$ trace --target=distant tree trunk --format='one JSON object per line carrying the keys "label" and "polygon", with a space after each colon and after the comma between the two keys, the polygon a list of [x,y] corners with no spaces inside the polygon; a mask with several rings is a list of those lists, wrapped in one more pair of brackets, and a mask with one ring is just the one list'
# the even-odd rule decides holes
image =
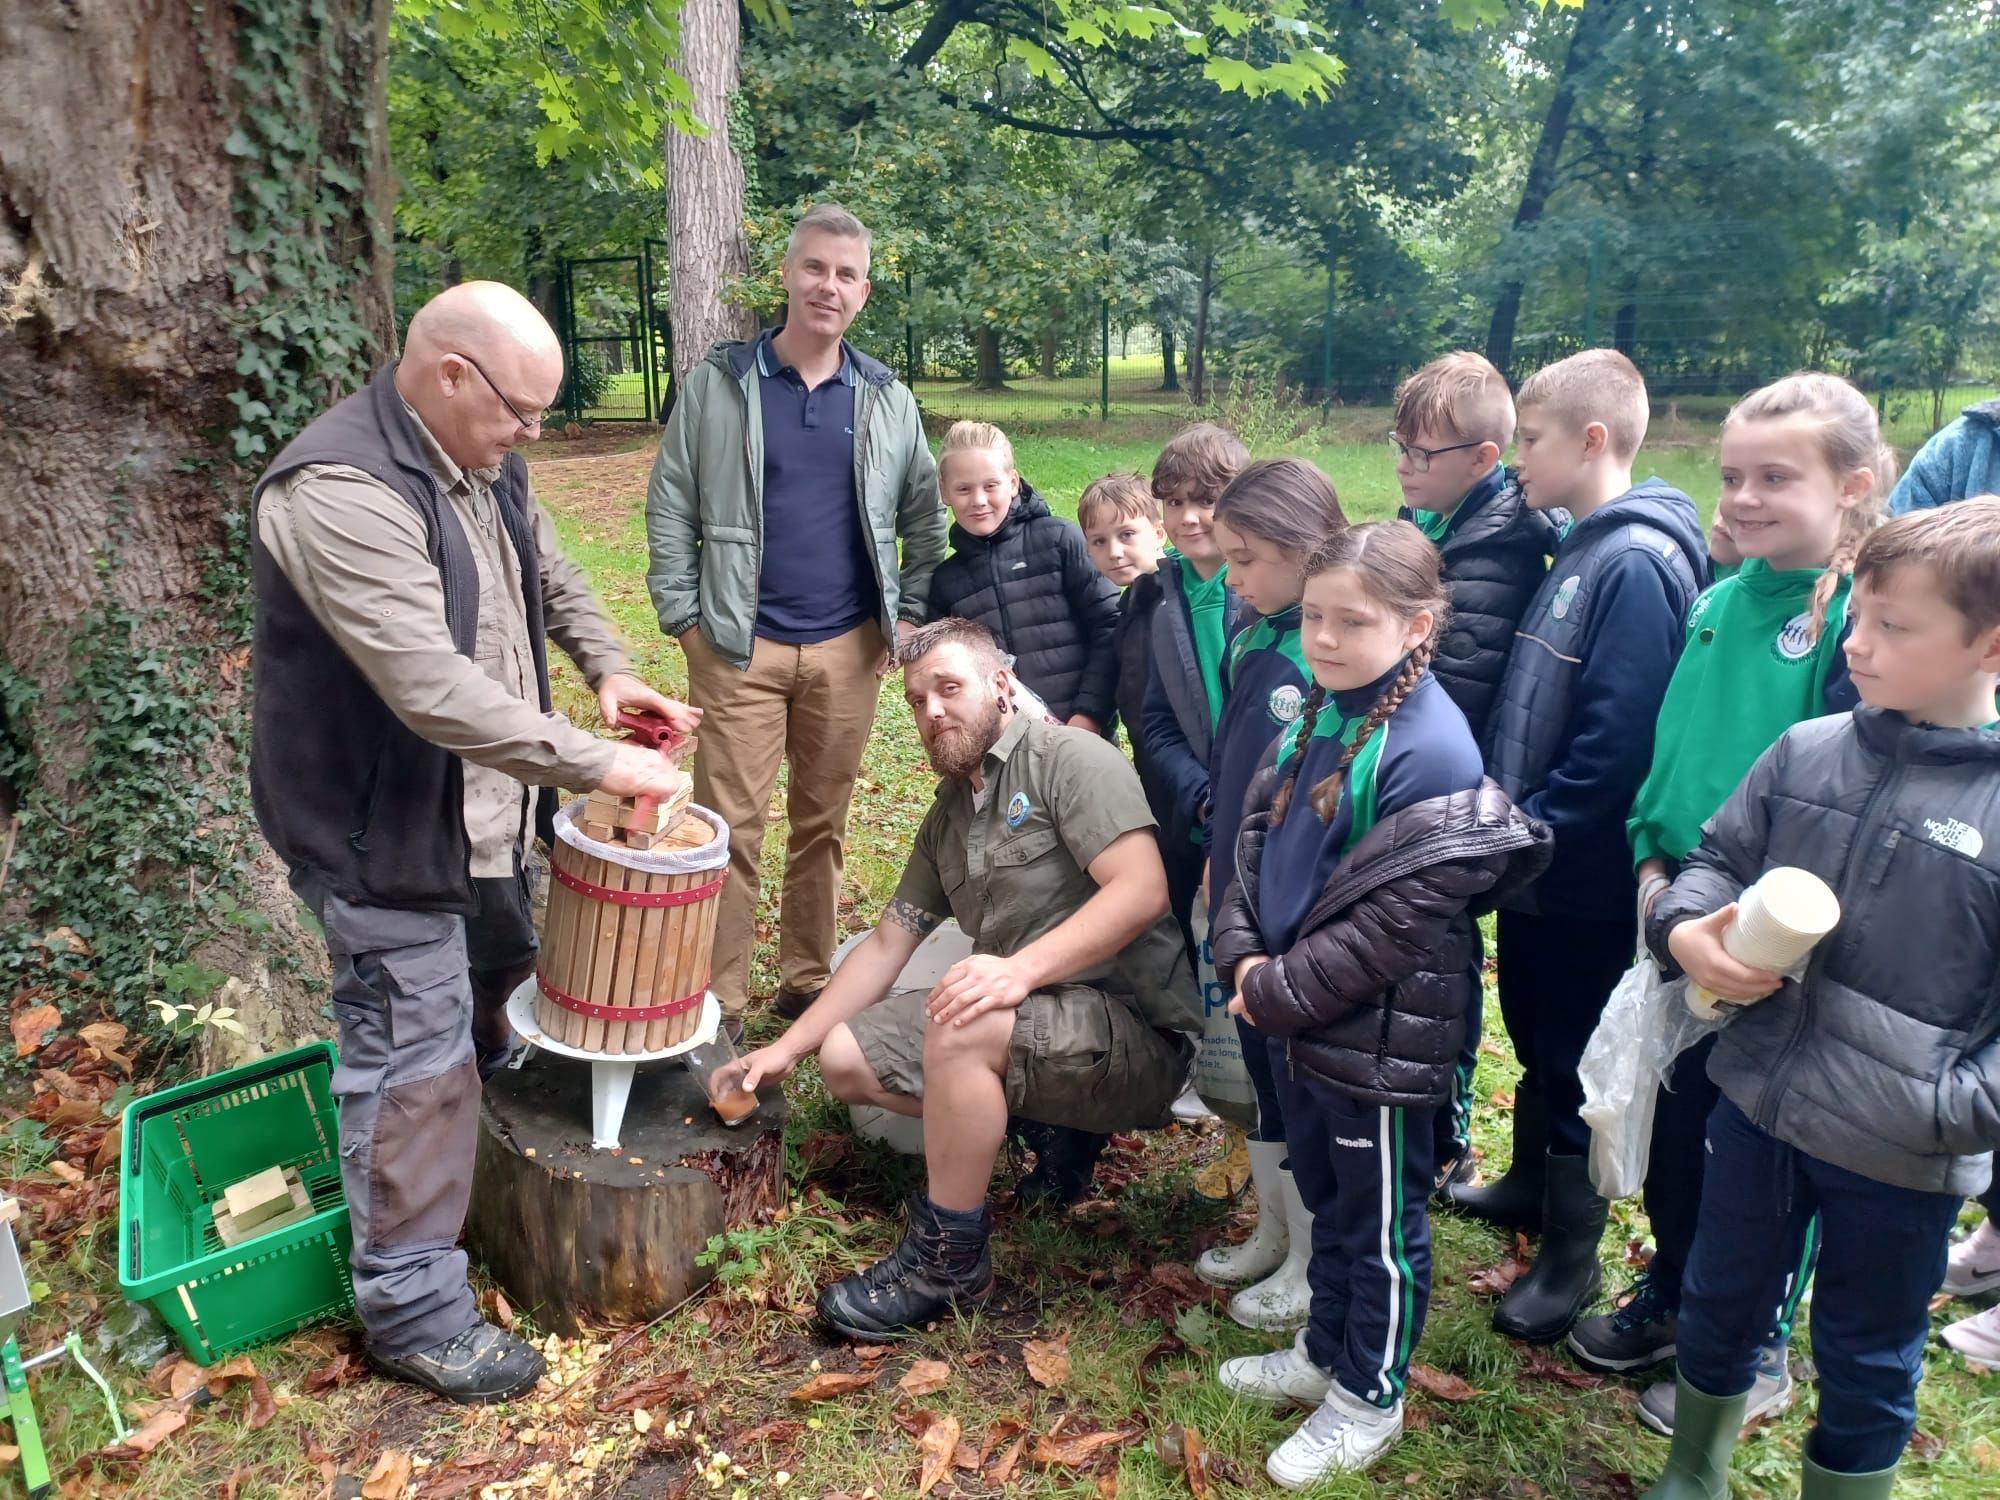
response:
{"label": "distant tree trunk", "polygon": [[[79,892],[44,882],[79,820],[92,817],[90,859],[107,892],[126,885],[158,912],[150,931],[97,930],[94,948],[49,974],[69,1021],[88,1019],[89,996],[178,952],[239,982],[228,991],[255,1043],[273,1047],[327,1032],[312,978],[324,975],[324,951],[300,929],[284,875],[244,808],[238,737],[250,674],[241,613],[249,482],[291,432],[229,398],[262,394],[301,421],[394,349],[385,70],[390,0],[319,0],[318,5],[159,5],[149,0],[72,0],[69,4],[0,6],[0,55],[8,58],[0,105],[0,466],[14,481],[0,514],[0,664],[15,680],[0,716],[0,741],[16,753],[0,784],[0,816],[19,814],[19,845],[0,909],[0,927],[40,931],[71,920]],[[247,202],[238,174],[266,173],[262,132],[276,121],[296,137],[285,173],[327,173],[275,183],[280,195],[312,182],[321,216],[272,222]],[[169,783],[117,827],[90,809],[104,736]],[[279,118],[250,82],[261,57],[239,29],[295,35],[303,86]],[[84,724],[63,714],[69,692],[136,653],[158,670],[115,704],[98,695]],[[193,888],[233,866],[248,872],[242,917],[269,918],[269,934],[214,919]],[[282,244],[291,263],[326,273],[310,292],[266,278],[274,257],[230,248],[234,236]],[[266,447],[242,461],[217,436],[241,425]],[[304,331],[285,347],[258,333],[258,320],[277,316]],[[336,354],[313,335],[350,318],[355,341]],[[176,754],[188,733],[172,714],[202,716],[199,751]],[[182,666],[199,678],[204,696],[173,703]],[[21,971],[8,984],[23,990],[43,976]],[[238,373],[246,351],[262,372]]]}
{"label": "distant tree trunk", "polygon": [[669,129],[666,144],[672,370],[677,384],[718,340],[751,337],[758,329],[752,311],[724,305],[726,283],[749,272],[749,260],[744,225],[745,173],[728,134],[728,102],[738,86],[740,38],[737,0],[683,0],[680,10],[681,49],[676,66],[690,87],[692,114],[708,128],[702,136]]}
{"label": "distant tree trunk", "polygon": [[[1556,185],[1562,150],[1583,79],[1603,52],[1625,0],[1584,0],[1571,36],[1563,68],[1550,101],[1524,183],[1512,228],[1516,234],[1538,222]],[[1486,350],[1487,359],[1504,373],[1509,370],[1524,288],[1522,280],[1510,279],[1502,288],[1491,317]]]}
{"label": "distant tree trunk", "polygon": [[973,388],[983,390],[998,390],[1004,388],[1004,371],[999,333],[992,325],[982,323],[975,331],[976,368]]}
{"label": "distant tree trunk", "polygon": [[1059,342],[1057,333],[1053,324],[1041,332],[1039,344],[1039,373],[1042,379],[1050,381],[1055,380]]}
{"label": "distant tree trunk", "polygon": [[1164,373],[1163,385],[1160,389],[1165,392],[1177,392],[1181,389],[1176,366],[1176,346],[1175,331],[1171,324],[1161,323],[1159,327],[1159,333]]}
{"label": "distant tree trunk", "polygon": [[554,329],[565,334],[565,312],[561,305],[559,266],[549,251],[539,226],[531,224],[524,229],[523,267],[524,293]]}
{"label": "distant tree trunk", "polygon": [[1208,248],[1203,254],[1198,291],[1196,320],[1188,358],[1189,392],[1192,405],[1201,406],[1207,397],[1207,377],[1206,364],[1207,342],[1214,287],[1214,251]]}
{"label": "distant tree trunk", "polygon": [[1636,342],[1636,327],[1638,308],[1636,301],[1627,300],[1620,303],[1614,311],[1613,336],[1613,348],[1629,358],[1635,358]]}

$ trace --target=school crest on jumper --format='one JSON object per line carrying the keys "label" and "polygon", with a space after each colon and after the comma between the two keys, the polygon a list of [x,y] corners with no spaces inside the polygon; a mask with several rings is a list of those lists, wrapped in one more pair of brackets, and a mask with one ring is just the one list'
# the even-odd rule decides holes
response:
{"label": "school crest on jumper", "polygon": [[1553,617],[1559,621],[1566,618],[1580,588],[1581,580],[1580,575],[1571,575],[1560,584],[1551,601],[1550,610]]}
{"label": "school crest on jumper", "polygon": [[1810,655],[1813,648],[1809,615],[1801,613],[1785,623],[1774,639],[1774,650],[1779,659],[1786,661],[1799,661]]}
{"label": "school crest on jumper", "polygon": [[1303,710],[1304,694],[1297,685],[1285,684],[1273,690],[1267,701],[1267,707],[1272,719],[1281,724],[1289,724],[1298,719]]}

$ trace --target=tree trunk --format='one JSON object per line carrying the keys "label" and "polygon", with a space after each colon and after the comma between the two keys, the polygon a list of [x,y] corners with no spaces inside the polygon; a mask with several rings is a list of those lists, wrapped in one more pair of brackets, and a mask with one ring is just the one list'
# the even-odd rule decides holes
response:
{"label": "tree trunk", "polygon": [[998,331],[989,324],[981,324],[975,331],[976,367],[973,388],[981,390],[1004,390],[1004,368]]}
{"label": "tree trunk", "polygon": [[1158,326],[1164,370],[1164,378],[1161,390],[1167,392],[1177,392],[1181,389],[1176,366],[1176,350],[1175,331],[1171,325],[1164,323]]}
{"label": "tree trunk", "polygon": [[737,0],[685,0],[680,9],[681,49],[677,67],[691,90],[691,111],[708,129],[701,136],[669,129],[665,150],[669,229],[669,295],[673,375],[677,384],[718,340],[751,337],[758,327],[753,312],[724,304],[726,284],[750,270],[744,222],[745,175],[728,133],[728,104],[738,87],[740,36]]}
{"label": "tree trunk", "polygon": [[1196,320],[1189,351],[1188,366],[1190,400],[1196,406],[1202,405],[1207,395],[1206,380],[1206,347],[1215,280],[1214,275],[1214,251],[1208,248],[1203,254],[1198,291]]}
{"label": "tree trunk", "polygon": [[[1562,71],[1550,101],[1524,183],[1512,228],[1516,234],[1538,222],[1556,185],[1562,150],[1585,74],[1595,65],[1614,29],[1622,0],[1584,0],[1573,30]],[[1489,324],[1486,358],[1503,373],[1508,373],[1525,284],[1518,277],[1504,283]]]}
{"label": "tree trunk", "polygon": [[43,983],[69,1019],[103,1001],[137,1026],[162,990],[155,973],[186,957],[223,978],[254,1042],[271,1045],[326,1032],[308,977],[324,971],[324,952],[300,931],[282,872],[259,836],[244,798],[248,488],[258,465],[393,344],[385,74],[389,0],[260,0],[261,4],[163,7],[137,0],[0,7],[0,55],[9,59],[0,100],[0,466],[18,482],[0,513],[0,687],[0,802],[20,819],[12,876],[0,897],[0,933],[66,926],[89,933],[85,951],[26,965],[15,983]]}

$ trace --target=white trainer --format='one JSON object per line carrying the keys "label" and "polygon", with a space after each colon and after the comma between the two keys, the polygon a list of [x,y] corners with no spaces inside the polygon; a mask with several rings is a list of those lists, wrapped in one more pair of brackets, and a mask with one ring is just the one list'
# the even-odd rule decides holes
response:
{"label": "white trainer", "polygon": [[1940,1290],[1945,1294],[1955,1298],[1971,1296],[2000,1288],[2000,1230],[1990,1217],[1975,1227],[1968,1236],[1950,1247],[1947,1271]]}
{"label": "white trainer", "polygon": [[1293,1405],[1309,1408],[1319,1405],[1326,1397],[1332,1385],[1331,1372],[1314,1364],[1307,1354],[1305,1330],[1300,1331],[1291,1347],[1261,1355],[1234,1358],[1224,1362],[1218,1372],[1219,1383],[1226,1389],[1253,1402],[1278,1407]]}
{"label": "white trainer", "polygon": [[2000,1367],[2000,1304],[1949,1324],[1940,1334],[1944,1342],[1968,1360],[1990,1367]]}
{"label": "white trainer", "polygon": [[1218,1118],[1201,1098],[1191,1078],[1189,1083],[1172,1104],[1170,1111],[1173,1119],[1185,1123],[1198,1123]]}
{"label": "white trainer", "polygon": [[1307,1274],[1312,1250],[1312,1216],[1303,1203],[1291,1171],[1280,1172],[1279,1190],[1284,1209],[1288,1244],[1284,1260],[1267,1279],[1234,1294],[1227,1307],[1228,1316],[1241,1326],[1265,1332],[1289,1332],[1303,1327],[1309,1318],[1312,1296]]}
{"label": "white trainer", "polygon": [[1381,1410],[1351,1395],[1336,1383],[1330,1389],[1325,1399],[1267,1460],[1266,1471],[1271,1480],[1287,1490],[1299,1489],[1334,1474],[1360,1472],[1397,1441],[1403,1430],[1403,1403],[1399,1400],[1392,1409]]}
{"label": "white trainer", "polygon": [[1251,1179],[1258,1207],[1258,1222],[1247,1240],[1238,1245],[1213,1247],[1202,1254],[1196,1264],[1196,1275],[1209,1284],[1230,1289],[1246,1287],[1274,1273],[1285,1261],[1290,1241],[1285,1211],[1284,1188],[1291,1176],[1281,1168],[1287,1149],[1283,1142],[1247,1142]]}

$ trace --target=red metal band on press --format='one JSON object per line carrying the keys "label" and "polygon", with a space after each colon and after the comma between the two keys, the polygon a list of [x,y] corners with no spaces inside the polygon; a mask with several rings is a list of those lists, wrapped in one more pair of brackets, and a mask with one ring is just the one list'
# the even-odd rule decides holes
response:
{"label": "red metal band on press", "polygon": [[586,881],[558,866],[552,866],[555,880],[568,888],[597,900],[616,905],[643,908],[668,908],[698,903],[719,892],[724,884],[726,872],[705,885],[684,890],[661,892],[617,890]]}
{"label": "red metal band on press", "polygon": [[628,1021],[648,1021],[668,1018],[686,1012],[702,1002],[709,983],[706,978],[694,993],[664,1004],[651,1006],[605,1006],[582,1000],[554,987],[538,969],[536,975],[538,989],[551,1001],[567,1011],[593,1019]]}

